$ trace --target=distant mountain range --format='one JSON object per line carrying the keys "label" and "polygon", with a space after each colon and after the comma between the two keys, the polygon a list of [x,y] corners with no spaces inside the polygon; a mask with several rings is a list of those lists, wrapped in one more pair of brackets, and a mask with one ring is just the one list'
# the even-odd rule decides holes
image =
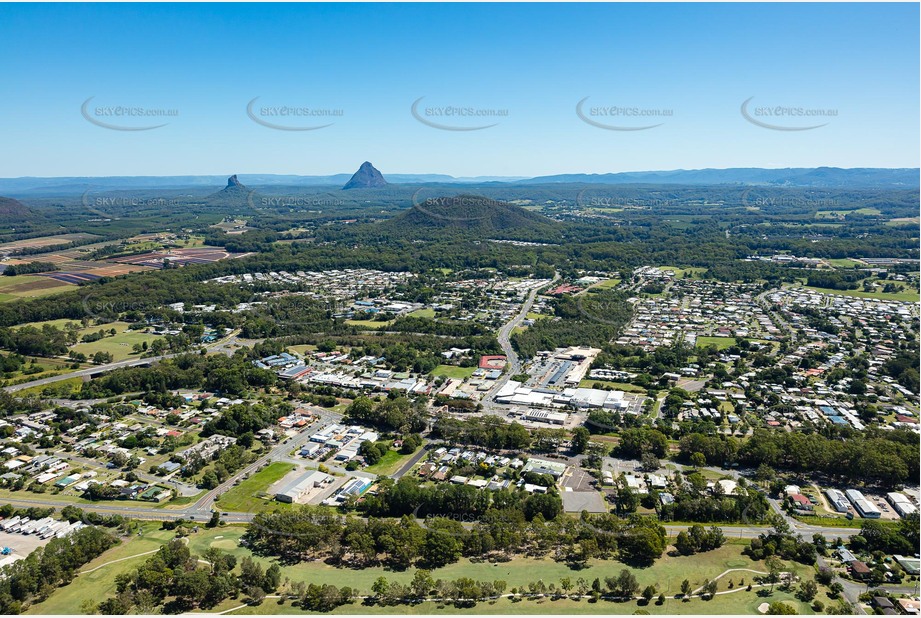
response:
{"label": "distant mountain range", "polygon": [[566,174],[536,177],[518,181],[518,184],[554,184],[565,183],[588,184],[670,184],[693,185],[723,185],[727,184],[825,188],[910,188],[919,186],[919,168],[841,168],[821,167],[817,168],[787,168],[783,169],[741,168],[632,172],[601,174]]}
{"label": "distant mountain range", "polygon": [[[837,188],[919,188],[919,168],[821,168],[787,168],[781,169],[745,168],[628,172],[601,174],[561,174],[529,178],[500,176],[456,177],[440,174],[386,174],[386,184],[498,184],[513,185],[564,184],[727,185],[755,185],[784,187]],[[185,176],[42,177],[0,178],[0,194],[19,197],[79,195],[89,190],[120,189],[186,189],[220,187],[226,182],[226,176],[209,175]],[[240,174],[240,182],[248,186],[327,186],[339,188],[353,180],[350,174],[314,176],[260,174]]]}

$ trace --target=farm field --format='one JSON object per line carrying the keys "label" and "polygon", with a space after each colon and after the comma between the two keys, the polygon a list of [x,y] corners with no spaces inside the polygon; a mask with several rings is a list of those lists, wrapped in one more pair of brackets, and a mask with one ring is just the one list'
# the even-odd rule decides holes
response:
{"label": "farm field", "polygon": [[872,216],[876,216],[882,214],[880,210],[872,207],[864,207],[859,209],[849,210],[834,210],[816,211],[816,219],[827,218],[833,218],[842,217],[850,214],[854,214]]}
{"label": "farm field", "polygon": [[46,296],[73,289],[69,284],[46,277],[33,275],[18,275],[13,277],[0,276],[0,302],[8,301],[23,298],[30,298]]}
{"label": "farm field", "polygon": [[[93,234],[85,233],[73,233],[59,235],[38,237],[10,242],[0,244],[0,252],[26,248],[47,247],[60,244],[66,244],[71,242],[91,239],[97,236]],[[33,256],[23,256],[29,258]]]}

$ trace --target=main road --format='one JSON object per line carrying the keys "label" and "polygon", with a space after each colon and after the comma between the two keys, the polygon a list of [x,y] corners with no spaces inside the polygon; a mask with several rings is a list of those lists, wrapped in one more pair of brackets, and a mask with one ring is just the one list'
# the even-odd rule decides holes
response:
{"label": "main road", "polygon": [[[488,410],[491,406],[492,399],[505,385],[511,377],[521,372],[520,361],[511,343],[510,338],[513,330],[520,325],[530,311],[532,307],[539,290],[545,286],[541,286],[531,290],[525,300],[519,312],[500,328],[497,337],[499,343],[507,359],[506,370],[503,375],[489,391],[482,398],[483,406]],[[548,285],[552,285],[561,278],[556,271],[553,278]]]}
{"label": "main road", "polygon": [[[86,378],[122,368],[149,365],[167,359],[179,356],[189,351],[160,355],[143,358],[134,358],[87,368],[3,387],[5,391],[11,393],[34,387],[47,385],[56,382],[73,378]],[[233,351],[232,346],[235,342],[238,331],[235,331],[226,337],[204,347],[210,352],[219,352],[231,355]]]}

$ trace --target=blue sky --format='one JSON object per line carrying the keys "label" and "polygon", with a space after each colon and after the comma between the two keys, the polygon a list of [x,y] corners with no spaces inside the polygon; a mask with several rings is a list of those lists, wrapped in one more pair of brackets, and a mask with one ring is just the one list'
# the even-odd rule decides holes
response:
{"label": "blue sky", "polygon": [[[145,175],[257,173],[322,174],[349,172],[368,159],[385,173],[444,173],[454,175],[520,175],[716,167],[914,167],[919,165],[919,6],[915,4],[475,4],[347,4],[61,5],[0,4],[0,55],[4,96],[0,98],[0,176]],[[105,115],[117,106],[179,112],[165,119]],[[313,131],[283,131],[262,126],[247,116],[247,104],[258,96],[252,112],[259,119],[284,126],[333,125]],[[338,117],[270,116],[277,107],[340,111]],[[482,118],[435,116],[444,107],[484,110],[501,116]],[[576,114],[576,103],[588,97],[581,110],[590,120],[626,129],[663,123],[648,130],[609,130],[590,125]],[[764,128],[746,120],[739,108],[749,98],[748,116],[780,128],[826,125],[802,132]],[[417,115],[433,123],[460,129],[497,123],[479,131],[442,130],[416,120],[409,109],[422,96]],[[85,119],[80,106],[92,96],[86,110],[91,119],[123,128],[167,124],[147,131],[110,130]],[[610,107],[652,110],[654,118],[610,114]],[[822,118],[803,117],[801,110],[822,110]]]}

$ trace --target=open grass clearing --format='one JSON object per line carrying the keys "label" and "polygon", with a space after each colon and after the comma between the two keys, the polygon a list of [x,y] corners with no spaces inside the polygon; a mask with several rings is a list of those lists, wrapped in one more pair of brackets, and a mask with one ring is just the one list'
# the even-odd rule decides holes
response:
{"label": "open grass clearing", "polygon": [[436,313],[434,309],[430,308],[421,308],[423,309],[418,309],[407,314],[408,316],[413,317],[424,318],[431,319],[435,317]]}
{"label": "open grass clearing", "polygon": [[259,496],[265,493],[270,486],[280,480],[295,468],[293,464],[285,462],[275,462],[250,476],[220,496],[216,504],[220,510],[244,512],[253,512],[259,510],[272,510],[266,507],[276,505],[272,499],[267,500]]}
{"label": "open grass clearing", "polygon": [[[756,589],[748,593],[739,582],[751,583],[755,573],[742,571],[728,573],[718,580],[718,592],[728,591],[731,579],[737,592],[719,594],[711,601],[695,598],[686,602],[673,598],[686,578],[695,589],[731,569],[767,570],[763,562],[753,561],[741,553],[745,543],[730,542],[719,549],[691,556],[664,556],[651,567],[632,570],[641,587],[652,584],[667,595],[665,603],[640,606],[637,601],[618,603],[544,599],[515,602],[505,599],[493,603],[483,602],[462,612],[481,614],[509,613],[632,614],[639,608],[657,614],[755,614],[760,603],[780,600],[791,604],[801,613],[812,613],[807,605],[796,601],[790,593],[776,589],[769,596],[759,597]],[[77,577],[72,583],[57,590],[45,602],[31,606],[29,614],[74,614],[87,599],[98,602],[115,594],[115,577],[139,566],[148,556],[140,554],[154,550],[174,536],[172,531],[159,530],[159,524],[144,524],[141,535],[130,538],[83,567],[81,571],[93,571]],[[586,569],[576,571],[549,559],[516,558],[506,563],[471,562],[465,559],[432,572],[434,579],[453,579],[468,577],[483,581],[506,580],[508,590],[539,580],[558,585],[561,578],[568,577],[574,582],[581,577],[589,581],[616,575],[625,565],[615,561],[592,560]],[[399,572],[379,567],[357,570],[333,567],[322,562],[306,562],[292,565],[281,565],[283,578],[320,584],[348,585],[367,595],[378,576],[408,584],[416,569]],[[252,554],[238,543],[246,530],[244,526],[220,526],[188,535],[188,545],[193,554],[200,555],[212,547],[235,555],[239,560]],[[456,608],[428,603],[412,606],[401,605],[389,607],[368,606],[357,602],[340,608],[331,613],[346,614],[401,614],[458,613]],[[279,605],[277,599],[266,599],[261,605],[245,608],[233,613],[250,614],[303,613],[289,601]],[[209,612],[225,611],[242,605],[242,599],[229,599]],[[812,569],[787,562],[786,566],[803,577],[811,576]],[[253,557],[266,568],[275,561],[269,558]]]}
{"label": "open grass clearing", "polygon": [[134,345],[150,344],[159,337],[155,335],[138,331],[124,331],[97,341],[88,343],[79,343],[71,347],[73,351],[84,354],[90,358],[98,352],[107,352],[111,354],[115,363],[133,357],[140,357],[139,353],[134,352]]}
{"label": "open grass clearing", "polygon": [[842,217],[850,214],[854,214],[870,216],[874,216],[882,214],[879,209],[870,207],[865,207],[861,208],[848,210],[821,210],[816,212],[816,219],[827,218],[833,218]]}
{"label": "open grass clearing", "polygon": [[713,345],[719,350],[723,350],[736,345],[736,337],[724,337],[702,336],[697,338],[696,343],[696,347],[703,348]]}
{"label": "open grass clearing", "polygon": [[396,450],[390,449],[375,465],[366,467],[363,471],[381,476],[388,476],[396,472],[413,454],[405,455]]}
{"label": "open grass clearing", "polygon": [[392,324],[392,320],[385,321],[365,320],[357,320],[352,319],[344,321],[345,323],[358,328],[376,330],[381,329]]}
{"label": "open grass clearing", "polygon": [[[160,523],[142,525],[140,537],[136,534],[130,538],[122,539],[121,543],[82,567],[79,572],[86,572],[77,576],[69,585],[59,588],[44,602],[32,605],[25,614],[79,614],[81,606],[86,601],[99,602],[116,594],[116,577],[121,574],[128,573],[139,566],[150,555],[137,555],[156,550],[163,544],[174,538],[174,531],[159,530]],[[122,561],[107,564],[116,560]]]}
{"label": "open grass clearing", "polygon": [[635,393],[646,394],[647,391],[643,388],[634,384],[612,381],[590,378],[586,378],[581,381],[579,385],[580,388],[594,388],[595,384],[599,384],[603,387],[610,387],[616,390]]}
{"label": "open grass clearing", "polygon": [[608,289],[613,288],[617,286],[621,283],[621,279],[616,278],[605,280],[591,286],[591,289],[599,290],[600,289]]}
{"label": "open grass clearing", "polygon": [[806,286],[802,287],[806,289],[827,294],[863,298],[872,298],[882,300],[886,300],[912,302],[918,302],[921,297],[917,291],[905,291],[894,293],[887,293],[879,291],[869,292],[865,292],[861,290],[839,290]]}
{"label": "open grass clearing", "polygon": [[[72,392],[78,391],[82,387],[83,379],[78,377],[59,380],[48,384],[37,385],[20,390],[16,392],[16,397],[42,396],[45,391],[57,393]],[[60,372],[45,373],[35,376],[30,376],[29,379],[48,377],[52,377]]]}
{"label": "open grass clearing", "polygon": [[665,271],[669,270],[674,272],[676,277],[681,277],[686,276],[690,277],[704,273],[707,269],[703,267],[686,267],[664,266],[658,266],[659,270]]}
{"label": "open grass clearing", "polygon": [[462,367],[451,365],[439,365],[429,373],[434,377],[447,377],[447,378],[463,380],[471,376],[476,369],[476,367]]}

